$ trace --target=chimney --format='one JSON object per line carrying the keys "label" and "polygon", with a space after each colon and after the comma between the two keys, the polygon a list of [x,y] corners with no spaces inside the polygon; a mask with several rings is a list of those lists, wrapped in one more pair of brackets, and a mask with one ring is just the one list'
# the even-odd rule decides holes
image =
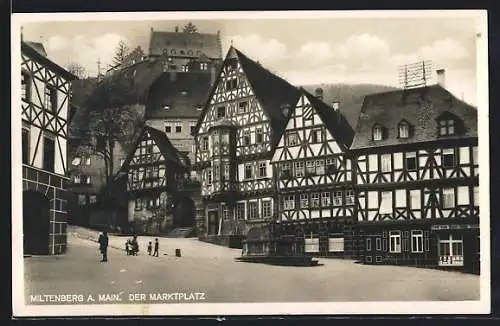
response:
{"label": "chimney", "polygon": [[332,108],[335,110],[333,111],[337,111],[339,110],[340,102],[338,101],[333,101],[332,104]]}
{"label": "chimney", "polygon": [[315,91],[315,95],[318,99],[323,100],[323,89],[321,88],[317,88]]}
{"label": "chimney", "polygon": [[179,27],[177,26],[175,26],[175,32],[179,32]]}
{"label": "chimney", "polygon": [[445,69],[440,69],[436,71],[437,75],[437,84],[443,88],[446,88],[446,84]]}
{"label": "chimney", "polygon": [[170,81],[172,82],[176,81],[177,77],[177,71],[173,70],[171,70],[170,72],[169,70]]}
{"label": "chimney", "polygon": [[216,76],[216,68],[213,64],[210,68],[210,84],[212,87],[215,82]]}

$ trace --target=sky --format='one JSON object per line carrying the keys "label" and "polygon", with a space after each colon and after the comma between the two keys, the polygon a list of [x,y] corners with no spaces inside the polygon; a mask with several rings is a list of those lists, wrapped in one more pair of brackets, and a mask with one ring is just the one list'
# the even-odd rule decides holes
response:
{"label": "sky", "polygon": [[260,62],[263,66],[297,86],[326,83],[366,83],[399,86],[398,69],[400,65],[413,63],[422,60],[431,60],[433,71],[431,84],[436,82],[435,69],[446,69],[446,87],[459,98],[476,106],[476,37],[478,20],[474,17],[461,15],[437,17],[358,17],[313,18],[309,15],[299,19],[263,19],[255,15],[250,19],[225,19],[153,20],[106,21],[102,20],[86,21],[50,21],[23,23],[23,37],[25,41],[43,42],[49,58],[65,68],[71,61],[81,64],[91,76],[96,74],[98,58],[104,67],[111,62],[117,43],[122,39],[132,48],[140,46],[147,52],[151,28],[160,31],[174,31],[176,25],[181,27],[189,21],[193,22],[201,33],[221,33],[224,56],[231,44],[251,58]]}

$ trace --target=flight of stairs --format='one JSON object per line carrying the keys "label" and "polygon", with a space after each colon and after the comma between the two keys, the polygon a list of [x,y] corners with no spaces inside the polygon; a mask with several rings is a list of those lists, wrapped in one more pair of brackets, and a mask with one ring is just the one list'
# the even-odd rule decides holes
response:
{"label": "flight of stairs", "polygon": [[195,236],[194,232],[195,228],[196,227],[178,227],[180,228],[176,228],[167,233],[166,237],[171,238],[185,238]]}

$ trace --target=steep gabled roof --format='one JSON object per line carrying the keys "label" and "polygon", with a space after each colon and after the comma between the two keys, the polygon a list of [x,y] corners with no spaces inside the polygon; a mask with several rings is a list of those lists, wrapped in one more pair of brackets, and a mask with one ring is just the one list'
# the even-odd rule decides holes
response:
{"label": "steep gabled roof", "polygon": [[138,146],[143,139],[145,134],[149,133],[152,138],[167,161],[180,167],[186,168],[187,170],[188,167],[185,161],[185,157],[174,147],[166,135],[166,134],[154,128],[145,125],[142,130],[135,143],[129,150],[126,158],[121,168],[113,179],[116,180],[128,171],[130,163],[133,158]]}
{"label": "steep gabled roof", "polygon": [[37,49],[30,45],[25,42],[21,42],[21,50],[24,54],[37,61],[48,68],[52,71],[61,76],[69,81],[74,80],[79,78],[68,71],[64,68],[60,66],[41,53]]}
{"label": "steep gabled roof", "polygon": [[[268,117],[272,128],[271,139],[272,148],[278,141],[286,125],[287,117],[283,115],[282,106],[287,105],[291,108],[298,100],[300,96],[299,90],[282,78],[275,75],[256,62],[252,60],[235,48],[231,46],[222,67],[224,66],[229,59],[229,55],[234,51],[249,82],[253,90],[256,97],[259,101],[263,110]],[[215,92],[220,81],[221,77],[220,72],[212,88],[194,131],[195,136],[198,132],[201,124],[208,111],[210,105],[209,101]]]}
{"label": "steep gabled roof", "polygon": [[317,113],[332,136],[342,149],[349,149],[352,143],[354,135],[354,131],[353,129],[342,113],[333,109],[333,108],[322,101],[315,96],[311,94],[304,89],[301,89]]}
{"label": "steep gabled roof", "polygon": [[26,41],[25,43],[32,47],[34,49],[39,53],[44,56],[47,57],[47,53],[42,43],[38,42],[36,42]]}
{"label": "steep gabled roof", "polygon": [[150,42],[150,55],[159,56],[163,55],[165,50],[167,55],[186,57],[199,57],[203,54],[212,59],[222,59],[222,50],[219,35],[217,34],[192,33],[176,32],[152,31]]}
{"label": "steep gabled roof", "polygon": [[[447,136],[446,139],[477,137],[477,109],[470,105],[458,99],[447,90],[438,85],[434,85],[425,87],[407,90],[400,90],[370,95],[365,97],[360,115],[351,149],[385,146],[432,141],[439,139],[438,134],[438,118],[443,114],[451,114],[460,119],[463,124],[462,132],[454,136]],[[403,119],[412,125],[413,135],[408,138],[398,138],[398,124]],[[375,124],[380,124],[386,128],[386,134],[384,140],[372,141],[372,129]]]}
{"label": "steep gabled roof", "polygon": [[[145,119],[164,118],[191,118],[196,119],[201,115],[201,110],[196,108],[204,106],[211,87],[211,72],[167,72],[162,74],[156,81],[150,90],[149,94],[148,103],[146,108]],[[170,106],[169,110],[164,109],[165,104]]]}

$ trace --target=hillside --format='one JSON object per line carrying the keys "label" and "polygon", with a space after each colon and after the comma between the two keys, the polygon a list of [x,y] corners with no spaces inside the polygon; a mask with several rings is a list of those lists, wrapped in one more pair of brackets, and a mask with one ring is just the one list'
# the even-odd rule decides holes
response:
{"label": "hillside", "polygon": [[355,128],[361,107],[365,96],[370,94],[379,93],[396,90],[397,88],[389,86],[372,84],[317,84],[315,85],[306,85],[301,86],[312,94],[315,94],[315,90],[318,88],[322,88],[324,93],[323,98],[324,102],[331,105],[334,101],[340,102],[340,110],[353,128]]}

